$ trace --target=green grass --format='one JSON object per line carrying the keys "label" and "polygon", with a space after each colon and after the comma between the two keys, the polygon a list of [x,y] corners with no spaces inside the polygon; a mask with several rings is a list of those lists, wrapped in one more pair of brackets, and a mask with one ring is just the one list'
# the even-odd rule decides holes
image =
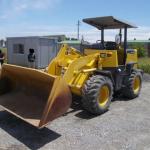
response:
{"label": "green grass", "polygon": [[138,67],[144,71],[145,73],[149,73],[150,75],[150,58],[146,57],[144,58],[139,58],[138,65]]}

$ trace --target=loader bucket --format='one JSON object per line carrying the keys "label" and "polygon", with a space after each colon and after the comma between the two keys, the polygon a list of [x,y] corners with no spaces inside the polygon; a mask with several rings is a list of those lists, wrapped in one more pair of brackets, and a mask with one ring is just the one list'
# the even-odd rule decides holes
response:
{"label": "loader bucket", "polygon": [[5,110],[18,117],[30,124],[36,127],[40,128],[44,127],[47,123],[51,121],[65,113],[68,109],[70,107],[72,98],[71,97],[71,93],[69,88],[65,81],[64,81],[62,77],[60,77],[52,76],[48,74],[38,70],[21,67],[13,65],[4,64],[1,71],[0,82],[0,104]]}

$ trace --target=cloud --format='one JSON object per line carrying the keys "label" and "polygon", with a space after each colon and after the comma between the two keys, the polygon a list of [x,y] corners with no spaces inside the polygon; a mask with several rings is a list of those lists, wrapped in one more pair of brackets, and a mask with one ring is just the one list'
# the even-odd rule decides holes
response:
{"label": "cloud", "polygon": [[128,34],[130,39],[134,40],[132,39],[136,38],[138,40],[142,40],[149,39],[150,37],[150,27],[146,26],[140,26],[139,28],[135,29],[130,29]]}
{"label": "cloud", "polygon": [[37,9],[45,9],[54,7],[60,2],[62,1],[60,0],[31,0],[30,2],[30,6],[29,7]]}
{"label": "cloud", "polygon": [[22,11],[28,8],[28,5],[24,3],[23,4],[17,5],[14,7],[14,11],[16,11],[17,12]]}
{"label": "cloud", "polygon": [[0,16],[0,19],[6,19],[8,17],[7,14],[4,14]]}
{"label": "cloud", "polygon": [[[138,28],[132,29],[128,29],[128,40],[133,40],[135,38],[138,40],[148,40],[150,37],[150,27],[146,26],[141,26]],[[100,35],[100,31],[99,31],[96,29],[92,30],[83,32],[80,33],[83,34],[86,40],[93,42],[100,39],[101,38]],[[118,34],[118,30],[106,30],[105,33],[105,40],[112,41],[116,40],[115,39],[115,35]]]}
{"label": "cloud", "polygon": [[16,6],[17,10],[19,7],[19,10],[23,9],[21,10],[28,9],[44,9],[51,8],[58,4],[61,0],[12,0],[13,2],[13,6]]}
{"label": "cloud", "polygon": [[0,19],[7,19],[13,16],[14,17],[18,16],[21,13],[32,10],[44,10],[48,9],[50,10],[56,7],[62,0],[4,0],[6,1],[2,0],[0,2],[0,8],[4,8],[1,10],[0,11]]}
{"label": "cloud", "polygon": [[[20,27],[16,27],[16,25],[10,25],[12,26],[7,28],[4,26],[2,27],[1,25],[0,29],[1,37],[5,37],[22,36],[39,36],[48,35],[63,34],[69,37],[77,37],[76,27],[74,26],[62,26],[40,25],[32,25],[27,23],[23,23],[18,26]],[[128,32],[128,40],[132,40],[135,38],[138,40],[148,40],[150,37],[150,27],[144,26],[140,26],[139,28],[133,29],[129,29]],[[84,38],[84,39],[90,42],[95,42],[101,38],[100,35],[100,31],[96,29],[89,29],[85,27],[83,29],[83,26],[80,30],[80,38],[81,38],[83,34]],[[115,35],[118,34],[118,30],[106,30],[105,33],[105,40],[110,41],[114,41],[115,39]]]}

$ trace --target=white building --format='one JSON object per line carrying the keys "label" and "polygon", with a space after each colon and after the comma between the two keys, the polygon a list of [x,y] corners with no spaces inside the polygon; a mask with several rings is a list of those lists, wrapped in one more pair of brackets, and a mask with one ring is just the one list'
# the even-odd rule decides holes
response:
{"label": "white building", "polygon": [[56,56],[57,52],[57,40],[55,39],[51,39],[44,37],[9,37],[11,38],[7,38],[7,56],[8,62],[9,64],[13,64],[27,67],[28,65],[28,59],[29,49],[34,49],[35,53],[36,61],[35,59],[35,64],[36,68],[46,68],[44,67],[48,66],[49,62]]}

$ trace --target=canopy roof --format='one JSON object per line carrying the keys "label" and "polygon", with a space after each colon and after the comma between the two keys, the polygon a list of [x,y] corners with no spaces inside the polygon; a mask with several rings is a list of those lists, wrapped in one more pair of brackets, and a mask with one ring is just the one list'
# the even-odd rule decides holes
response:
{"label": "canopy roof", "polygon": [[107,17],[103,17],[89,18],[83,19],[83,23],[84,22],[93,26],[99,29],[99,30],[104,29],[118,29],[127,27],[128,28],[137,28],[136,26],[128,22],[124,21],[118,19],[113,17],[114,16],[105,16]]}

